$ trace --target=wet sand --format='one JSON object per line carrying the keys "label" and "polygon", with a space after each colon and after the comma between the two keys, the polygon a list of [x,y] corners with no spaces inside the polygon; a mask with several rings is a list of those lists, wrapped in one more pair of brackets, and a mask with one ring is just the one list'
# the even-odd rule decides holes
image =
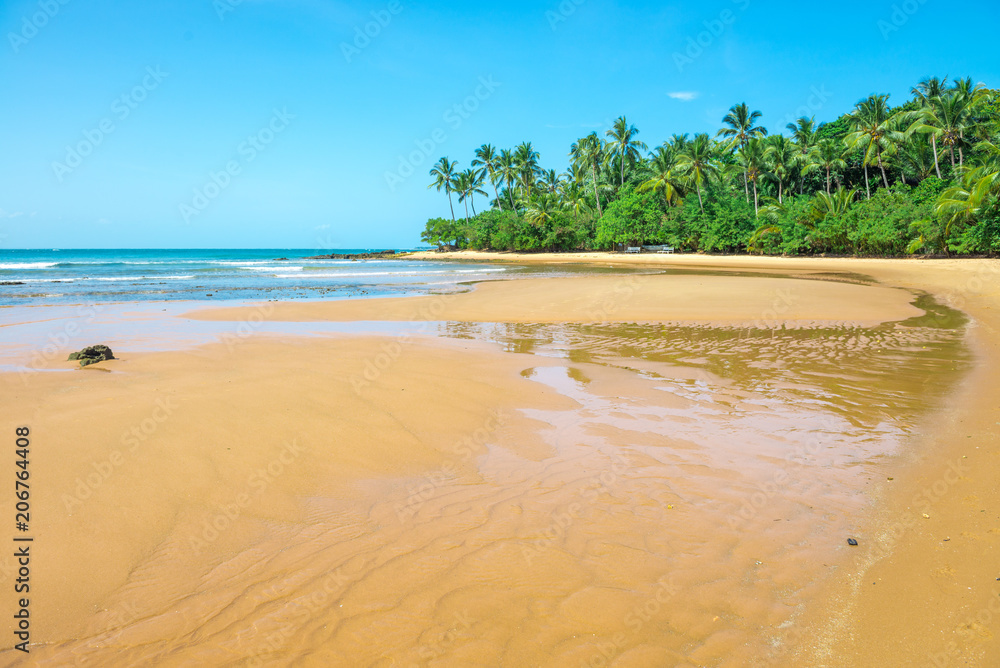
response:
{"label": "wet sand", "polygon": [[[898,665],[897,656],[923,662],[967,610],[990,605],[983,584],[964,590],[990,566],[982,555],[998,543],[994,487],[996,395],[987,390],[996,355],[981,313],[997,295],[994,272],[971,284],[979,265],[725,260],[720,263],[743,270],[799,274],[799,278],[630,275],[481,284],[473,293],[402,300],[281,305],[197,315],[233,321],[233,333],[221,343],[164,353],[128,353],[96,370],[0,375],[9,415],[33,427],[36,524],[37,573],[33,658],[41,665],[755,665]],[[930,504],[931,509],[866,571],[884,526],[901,518],[908,490],[933,485],[957,447],[976,465]],[[373,338],[336,334],[317,339],[253,333],[258,320],[415,320],[408,333]],[[909,291],[885,286],[930,289],[944,302],[965,294],[977,364],[953,312],[926,318]],[[967,665],[989,665],[997,616],[961,649]],[[825,271],[875,275],[883,286],[833,282]],[[953,571],[945,587],[932,567],[945,560]],[[0,661],[12,666],[20,657],[8,650]],[[879,580],[878,593],[856,583]],[[961,420],[965,435],[944,420]]]}

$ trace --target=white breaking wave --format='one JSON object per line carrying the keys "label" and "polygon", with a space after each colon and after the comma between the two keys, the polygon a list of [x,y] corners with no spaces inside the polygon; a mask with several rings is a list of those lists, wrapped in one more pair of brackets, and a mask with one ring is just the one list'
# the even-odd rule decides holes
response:
{"label": "white breaking wave", "polygon": [[36,269],[47,268],[55,266],[59,263],[56,262],[28,262],[24,263],[0,263],[0,269]]}
{"label": "white breaking wave", "polygon": [[190,279],[194,278],[194,275],[178,275],[176,276],[155,276],[125,277],[98,277],[88,278],[89,280],[108,281],[144,281],[167,280],[175,280]]}
{"label": "white breaking wave", "polygon": [[275,278],[337,278],[360,277],[383,277],[390,276],[409,277],[448,274],[481,274],[503,272],[506,268],[498,268],[494,269],[458,270],[436,270],[401,272],[350,272],[328,273],[275,274]]}

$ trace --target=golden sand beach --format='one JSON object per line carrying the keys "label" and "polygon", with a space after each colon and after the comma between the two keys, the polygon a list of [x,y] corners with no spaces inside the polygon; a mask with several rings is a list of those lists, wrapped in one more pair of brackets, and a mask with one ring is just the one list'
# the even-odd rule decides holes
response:
{"label": "golden sand beach", "polygon": [[[995,260],[865,260],[585,254],[526,256],[428,253],[433,259],[614,265],[621,273],[480,283],[460,294],[334,302],[288,302],[194,312],[188,317],[230,323],[233,332],[216,343],[152,353],[115,349],[118,358],[84,370],[0,374],[7,434],[23,424],[31,428],[35,541],[31,665],[214,666],[1000,666],[1000,489],[1000,392],[1000,267]],[[263,334],[254,325],[263,322],[395,321],[388,333]],[[7,649],[0,665],[23,665],[23,654]],[[17,569],[9,556],[0,571],[9,585]]]}

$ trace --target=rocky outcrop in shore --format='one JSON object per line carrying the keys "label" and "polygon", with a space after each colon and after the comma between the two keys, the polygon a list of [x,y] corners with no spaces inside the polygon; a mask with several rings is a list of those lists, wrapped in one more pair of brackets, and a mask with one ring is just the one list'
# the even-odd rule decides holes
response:
{"label": "rocky outcrop in shore", "polygon": [[[397,253],[393,250],[385,250],[381,251],[355,254],[332,254],[307,257],[303,259],[322,259],[345,260],[385,259],[393,258]],[[287,260],[287,258],[278,258],[278,260]]]}

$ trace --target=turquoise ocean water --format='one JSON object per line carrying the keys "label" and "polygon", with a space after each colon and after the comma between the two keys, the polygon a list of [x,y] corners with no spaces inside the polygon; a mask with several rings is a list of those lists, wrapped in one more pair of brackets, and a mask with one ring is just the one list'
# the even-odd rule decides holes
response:
{"label": "turquoise ocean water", "polygon": [[[426,293],[478,278],[500,278],[508,269],[504,267],[469,264],[458,265],[407,260],[307,260],[302,258],[320,253],[314,249],[182,250],[147,249],[129,250],[4,250],[0,250],[0,305],[41,305],[190,300],[329,299]],[[340,249],[321,252],[342,254],[367,252],[363,249]]]}

